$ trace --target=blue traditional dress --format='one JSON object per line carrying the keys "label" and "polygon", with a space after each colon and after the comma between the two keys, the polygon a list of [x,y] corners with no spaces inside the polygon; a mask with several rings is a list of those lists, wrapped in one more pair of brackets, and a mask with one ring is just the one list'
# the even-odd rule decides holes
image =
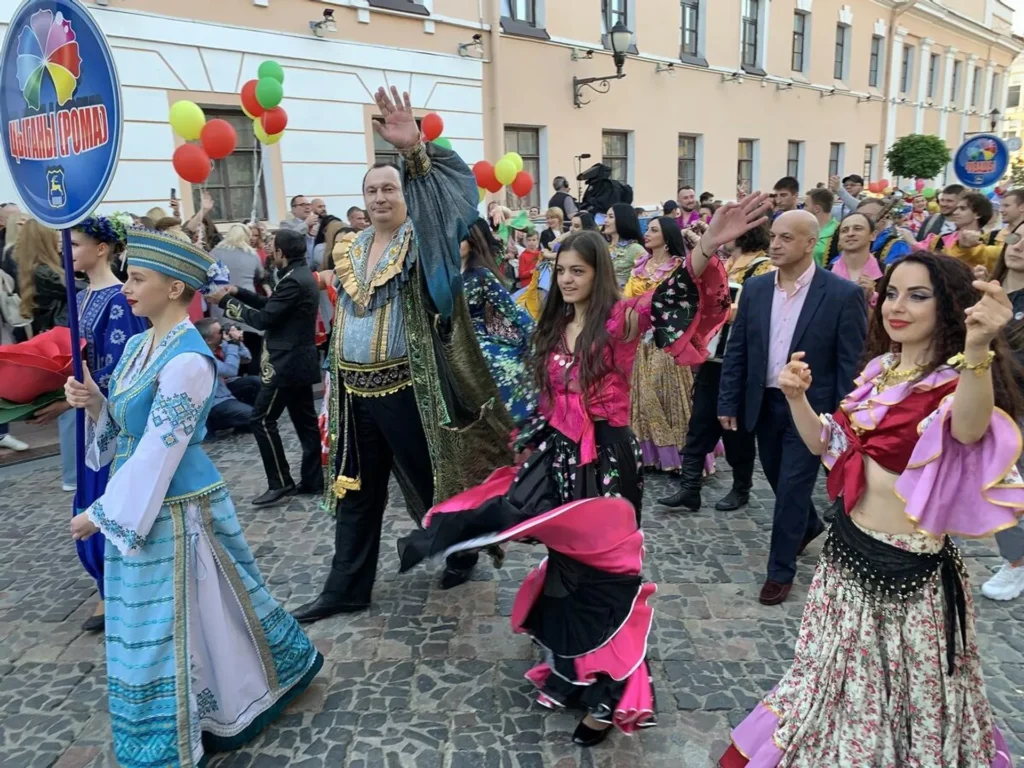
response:
{"label": "blue traditional dress", "polygon": [[[146,330],[148,324],[146,320],[134,315],[121,292],[122,285],[118,284],[97,290],[87,289],[78,294],[79,320],[80,333],[86,339],[85,358],[92,376],[106,397],[109,379],[121,357],[129,338]],[[104,595],[103,570],[105,540],[102,534],[97,534],[84,541],[77,541],[76,546],[79,558],[87,571],[97,582],[101,599]],[[86,468],[84,476],[78,480],[73,512],[77,514],[90,505],[103,494],[108,478],[108,467],[104,466],[97,471]]]}
{"label": "blue traditional dress", "polygon": [[475,334],[492,376],[499,389],[500,396],[516,425],[522,425],[537,409],[536,391],[526,367],[526,359],[534,323],[525,309],[517,304],[507,290],[489,269],[477,267],[463,271],[464,289]]}
{"label": "blue traditional dress", "polygon": [[306,686],[321,667],[323,659],[292,617],[271,598],[243,535],[223,479],[201,447],[216,377],[212,352],[187,319],[158,341],[152,331],[132,337],[110,380],[109,394],[98,423],[88,419],[88,462],[93,469],[112,463],[106,492],[84,512],[108,539],[105,567],[107,676],[111,725],[118,764],[130,768],[204,765],[207,753],[232,749],[254,737]]}

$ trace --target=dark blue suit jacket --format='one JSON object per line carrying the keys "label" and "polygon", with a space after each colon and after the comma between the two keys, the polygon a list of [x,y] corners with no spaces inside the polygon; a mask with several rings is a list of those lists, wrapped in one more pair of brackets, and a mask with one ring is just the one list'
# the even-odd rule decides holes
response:
{"label": "dark blue suit jacket", "polygon": [[[789,353],[800,351],[807,353],[804,359],[811,369],[812,383],[807,393],[810,404],[816,413],[833,413],[841,400],[852,390],[867,333],[867,311],[863,290],[857,285],[817,266],[796,325]],[[730,334],[721,377],[718,408],[718,415],[742,418],[740,427],[752,432],[756,427],[767,382],[772,302],[777,274],[773,272],[746,281],[741,292],[737,316]]]}

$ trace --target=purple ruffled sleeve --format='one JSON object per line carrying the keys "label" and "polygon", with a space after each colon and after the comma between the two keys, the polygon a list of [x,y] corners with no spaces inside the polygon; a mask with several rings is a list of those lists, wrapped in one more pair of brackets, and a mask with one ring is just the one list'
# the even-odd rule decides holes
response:
{"label": "purple ruffled sleeve", "polygon": [[979,537],[1016,525],[1018,515],[1024,513],[1024,483],[1015,465],[1021,452],[1021,432],[1010,416],[998,408],[994,409],[989,428],[980,441],[966,446],[951,435],[951,411],[953,395],[944,399],[937,410],[920,423],[920,436],[906,469],[896,482],[895,493],[906,505],[906,514],[921,530],[936,536],[950,534]]}

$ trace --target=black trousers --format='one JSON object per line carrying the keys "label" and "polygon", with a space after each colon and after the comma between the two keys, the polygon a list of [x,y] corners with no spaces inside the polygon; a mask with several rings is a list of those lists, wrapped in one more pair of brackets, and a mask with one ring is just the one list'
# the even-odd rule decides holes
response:
{"label": "black trousers", "polygon": [[797,552],[804,538],[810,534],[819,532],[824,528],[811,499],[821,462],[820,458],[809,451],[795,428],[785,396],[779,389],[769,388],[765,390],[756,430],[762,468],[775,495],[772,535],[767,575],[769,579],[782,583],[791,583],[795,577]]}
{"label": "black trousers", "polygon": [[260,376],[260,363],[264,340],[263,336],[257,333],[248,331],[243,331],[243,343],[249,351],[251,356],[250,362],[240,365],[239,371],[240,375],[247,375]]}
{"label": "black trousers", "polygon": [[299,486],[305,491],[316,491],[323,488],[323,477],[320,460],[321,456],[321,445],[316,413],[311,385],[291,387],[281,387],[270,384],[264,384],[257,395],[252,414],[251,427],[259,448],[270,489],[278,489],[292,485],[293,481],[278,430],[278,420],[286,408],[302,447],[301,481]]}
{"label": "black trousers", "polygon": [[[335,551],[329,575],[323,591],[334,600],[352,605],[369,605],[376,574],[384,513],[387,505],[389,480],[393,470],[399,471],[413,488],[421,503],[420,508],[429,509],[433,504],[434,487],[432,466],[426,438],[412,387],[407,387],[397,392],[381,397],[351,397],[351,426],[354,431],[354,446],[357,451],[361,488],[348,492],[336,505]],[[474,551],[450,556],[448,564],[459,569],[471,567],[479,557]]]}
{"label": "black trousers", "polygon": [[[750,467],[751,471],[756,457],[756,447],[754,435],[740,427],[736,431],[724,430],[718,419],[718,400],[722,363],[704,362],[695,377],[691,415],[683,453],[684,457],[694,457],[702,466],[705,458],[715,448],[720,438],[724,444],[727,461],[735,470]],[[742,425],[742,415],[738,420]]]}

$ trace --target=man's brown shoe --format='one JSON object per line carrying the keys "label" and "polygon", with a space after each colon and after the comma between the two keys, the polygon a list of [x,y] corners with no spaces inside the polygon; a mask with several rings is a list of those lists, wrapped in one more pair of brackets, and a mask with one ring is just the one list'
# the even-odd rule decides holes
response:
{"label": "man's brown shoe", "polygon": [[782,603],[788,596],[792,587],[792,583],[783,584],[769,579],[764,584],[760,592],[759,598],[759,602],[764,605],[777,605]]}

